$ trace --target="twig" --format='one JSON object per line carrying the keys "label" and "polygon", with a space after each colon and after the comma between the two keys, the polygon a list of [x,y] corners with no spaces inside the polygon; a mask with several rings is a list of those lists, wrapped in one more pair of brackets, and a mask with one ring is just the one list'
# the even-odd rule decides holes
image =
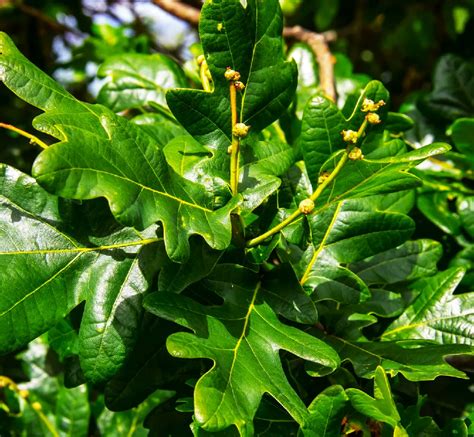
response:
{"label": "twig", "polygon": [[[247,247],[253,247],[261,243],[265,240],[278,232],[291,223],[297,218],[301,215],[304,214],[300,207],[293,212],[293,213],[280,223],[268,231],[261,235],[247,242]],[[319,197],[326,188],[333,182],[336,177],[340,172],[348,160],[348,154],[344,151],[341,158],[334,169],[326,180],[319,185],[315,192],[311,195],[309,199],[314,203]],[[303,278],[302,283],[307,279]]]}
{"label": "twig", "polygon": [[174,0],[153,0],[153,3],[160,7],[160,8],[173,15],[193,25],[198,25],[199,21],[200,11],[193,7]]}
{"label": "twig", "polygon": [[29,139],[31,144],[36,144],[43,149],[45,149],[49,147],[48,145],[37,137],[21,129],[9,124],[3,123],[0,122],[0,128],[3,128],[14,132],[20,135]]}
{"label": "twig", "polygon": [[[328,47],[328,41],[333,40],[335,36],[333,32],[328,35],[315,33],[299,26],[283,28],[283,37],[290,38],[307,43],[311,48],[315,54],[319,67],[319,75],[321,88],[327,97],[334,101],[336,98],[336,92],[334,82],[334,59]],[[198,9],[175,0],[153,0],[154,4],[169,13],[193,25],[198,25],[200,13]]]}
{"label": "twig", "polygon": [[319,68],[319,76],[321,88],[327,97],[334,101],[336,100],[336,91],[334,83],[334,58],[330,50],[325,36],[305,29],[300,26],[295,26],[291,27],[285,27],[283,30],[283,36],[286,38],[292,38],[307,43],[311,48],[315,54]]}

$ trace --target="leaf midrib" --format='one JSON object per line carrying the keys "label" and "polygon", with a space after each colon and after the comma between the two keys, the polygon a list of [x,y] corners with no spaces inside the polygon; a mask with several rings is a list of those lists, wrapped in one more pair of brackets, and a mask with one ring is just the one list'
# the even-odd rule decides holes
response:
{"label": "leaf midrib", "polygon": [[[430,325],[435,323],[458,318],[463,318],[467,316],[474,315],[474,309],[471,312],[459,314],[451,316],[445,317],[440,317],[406,325],[395,328],[382,334],[381,338],[391,335],[394,333],[417,328],[421,326],[425,326],[436,331],[439,329]],[[455,333],[451,333],[455,335],[460,335]],[[453,301],[449,301],[450,304]],[[457,299],[452,299],[455,300]]]}
{"label": "leaf midrib", "polygon": [[35,250],[13,251],[4,251],[0,252],[0,256],[5,255],[33,255],[56,254],[79,253],[83,253],[101,251],[111,250],[128,247],[139,246],[143,246],[157,242],[163,240],[160,238],[152,238],[148,239],[144,239],[130,242],[113,244],[109,245],[105,245],[93,247],[76,247],[65,249],[39,249]]}
{"label": "leaf midrib", "polygon": [[108,171],[89,168],[74,167],[70,167],[70,168],[54,170],[42,175],[37,177],[39,181],[47,175],[51,175],[64,172],[70,172],[75,171],[88,172],[99,173],[104,174],[110,177],[124,180],[125,182],[133,184],[139,187],[143,190],[149,191],[155,193],[164,197],[167,197],[181,204],[204,211],[207,213],[213,213],[213,211],[209,209],[193,203],[184,200],[165,192],[160,191],[144,185],[125,176],[122,176],[108,172]]}
{"label": "leaf midrib", "polygon": [[[225,396],[229,387],[232,383],[232,376],[237,358],[239,349],[241,344],[245,337],[250,317],[252,312],[255,307],[255,303],[257,296],[259,290],[261,286],[260,281],[256,286],[252,296],[252,298],[245,316],[243,325],[242,332],[233,349],[233,357],[226,384],[225,388],[222,393],[221,399],[219,403],[212,414],[207,421],[209,422],[211,420],[216,416],[222,406],[224,402]],[[212,367],[208,372],[208,373],[212,371]]]}

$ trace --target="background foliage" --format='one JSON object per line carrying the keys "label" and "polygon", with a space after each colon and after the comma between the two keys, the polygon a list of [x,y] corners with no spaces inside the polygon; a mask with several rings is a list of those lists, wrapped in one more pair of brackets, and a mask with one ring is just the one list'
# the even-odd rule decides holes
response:
{"label": "background foliage", "polygon": [[[0,319],[1,352],[0,367],[4,387],[0,396],[0,435],[190,435],[205,435],[235,424],[244,435],[253,417],[256,435],[339,435],[337,431],[359,435],[388,435],[405,430],[410,435],[473,435],[472,366],[473,321],[474,245],[474,71],[473,63],[474,1],[453,1],[281,0],[286,25],[297,25],[326,34],[334,57],[338,107],[318,95],[318,66],[310,47],[288,39],[288,57],[295,59],[300,74],[294,102],[280,117],[279,128],[269,127],[258,140],[269,147],[245,156],[245,172],[260,182],[243,187],[245,223],[254,236],[290,213],[317,185],[318,175],[338,157],[330,154],[344,146],[339,131],[360,126],[360,117],[350,118],[360,92],[367,86],[365,95],[392,101],[381,113],[386,131],[375,126],[364,141],[364,153],[374,161],[396,156],[393,162],[359,163],[360,174],[347,168],[331,197],[323,198],[325,208],[306,222],[286,227],[283,236],[253,250],[244,262],[239,251],[218,252],[229,244],[227,217],[233,204],[226,186],[226,157],[216,152],[229,139],[229,109],[217,107],[226,95],[226,84],[215,82],[214,94],[195,98],[195,92],[165,90],[201,84],[196,59],[202,52],[195,29],[173,20],[148,1],[0,1],[0,26],[30,61],[62,83],[75,98],[55,104],[52,114],[33,91],[21,91],[32,106],[0,86],[0,120],[31,132],[31,120],[45,110],[35,126],[64,126],[55,138],[69,137],[62,151],[93,166],[101,159],[95,151],[107,148],[107,140],[76,129],[83,124],[94,130],[105,118],[112,128],[115,150],[130,167],[129,178],[147,178],[138,159],[134,163],[126,154],[126,140],[142,144],[145,157],[154,143],[161,147],[160,162],[167,162],[181,179],[137,180],[189,202],[181,220],[192,218],[193,202],[215,211],[186,231],[155,213],[149,204],[161,201],[153,194],[128,208],[137,194],[130,183],[121,184],[121,196],[114,196],[114,181],[103,184],[114,217],[103,199],[72,203],[48,194],[32,179],[8,167],[1,167],[2,233],[15,236],[15,246],[26,251],[31,241],[42,241],[46,247],[73,248],[80,256],[59,253],[38,268],[27,256],[23,261],[24,278],[2,274],[0,288],[15,293],[42,281],[58,268],[69,268],[68,281],[78,290],[73,299],[57,284],[48,289],[62,306],[28,332],[14,331],[11,322]],[[193,406],[193,393],[209,410],[214,387],[225,393],[231,359],[225,351],[235,348],[242,326],[228,318],[247,320],[247,310],[257,302],[258,310],[248,319],[254,328],[233,377],[245,388],[224,401],[224,411],[203,431],[200,418],[210,414]],[[54,147],[32,169],[42,186],[67,198],[99,197],[91,186],[70,187],[49,176],[64,165]],[[0,130],[0,161],[29,174],[39,149],[10,131]],[[190,120],[186,99],[224,127],[217,134]],[[112,329],[95,336],[96,320],[120,320],[122,314],[133,314],[134,325]],[[277,56],[258,66],[261,72],[278,61],[282,74],[281,87],[293,82],[292,64]],[[260,102],[251,100],[244,112],[252,127],[265,127],[277,118],[253,117]],[[125,289],[127,298],[118,305],[103,301],[103,293],[111,295]],[[296,278],[306,275],[305,289],[318,287],[318,301],[310,300]],[[167,250],[153,223],[160,219],[174,231],[164,235]],[[13,213],[22,216],[26,210],[29,216],[20,233],[15,222],[7,228]],[[209,66],[214,77],[231,62],[224,58]],[[84,277],[102,293],[81,294]],[[168,105],[182,125],[196,137],[173,141],[187,132],[173,120]],[[157,289],[167,293],[154,293],[145,302],[137,289]],[[2,253],[0,267],[6,273],[13,259]],[[255,263],[269,269],[263,282],[255,272]],[[57,319],[63,319],[35,341],[23,346]],[[211,37],[200,34],[205,51],[213,50]],[[280,114],[291,101],[292,90],[286,90],[288,101],[271,112]],[[89,152],[73,155],[78,144],[91,144]],[[188,236],[192,231],[204,236],[210,247]],[[435,157],[442,143],[450,143],[451,151]],[[367,175],[380,174],[376,184],[365,183]],[[314,154],[314,138],[319,138],[322,155]],[[282,143],[280,127],[296,150]],[[115,111],[135,120],[133,125],[114,115]],[[277,351],[264,350],[265,341],[278,345]],[[256,80],[254,96],[266,99]],[[181,159],[183,148],[192,152],[193,159]],[[315,254],[319,262],[308,271],[306,267]],[[360,181],[360,196],[348,190]],[[203,328],[210,317],[213,338]],[[309,233],[312,243],[305,249],[301,243]],[[112,246],[112,254],[90,249]],[[219,366],[209,373],[209,359],[215,360]],[[226,428],[220,435],[234,435],[236,428]],[[304,157],[306,172],[294,161]],[[180,264],[190,252],[194,263]],[[265,296],[264,302],[254,301],[257,291]],[[66,113],[75,117],[75,125],[70,127]],[[168,198],[161,209],[174,209]],[[257,359],[263,355],[268,365],[260,366]],[[101,103],[104,107],[93,107],[80,102]],[[273,258],[283,265],[268,268]],[[239,299],[231,285],[239,283]],[[434,142],[438,146],[413,152]],[[279,197],[272,196],[282,181]],[[259,216],[264,200],[267,213]],[[210,312],[208,304],[222,304]],[[292,289],[297,297],[283,294]],[[20,390],[30,392],[26,400]]]}

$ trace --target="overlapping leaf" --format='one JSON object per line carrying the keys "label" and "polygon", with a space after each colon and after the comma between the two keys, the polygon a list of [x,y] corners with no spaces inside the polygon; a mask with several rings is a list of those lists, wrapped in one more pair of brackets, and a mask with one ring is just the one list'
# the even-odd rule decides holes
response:
{"label": "overlapping leaf", "polygon": [[351,265],[350,267],[366,284],[391,284],[399,282],[408,281],[435,274],[437,270],[436,265],[442,254],[442,247],[440,243],[432,240],[418,240],[414,241],[409,241],[398,247],[378,254],[370,258]]}
{"label": "overlapping leaf", "polygon": [[[256,141],[252,148],[248,147],[242,151],[239,186],[239,190],[243,199],[240,208],[242,215],[251,212],[280,187],[281,181],[279,177],[289,169],[296,159],[296,154],[293,148],[281,142]],[[219,161],[215,156],[211,156],[205,147],[189,136],[180,136],[169,142],[164,149],[165,156],[170,166],[180,175],[187,179],[203,185],[209,195],[217,205],[227,200],[231,195],[226,181],[229,173],[228,168],[221,168]]]}
{"label": "overlapping leaf", "polygon": [[474,345],[474,300],[471,292],[453,296],[453,291],[462,279],[465,272],[463,268],[451,268],[430,278],[423,278],[413,284],[410,288],[419,293],[419,295],[400,317],[391,324],[383,334],[381,339],[388,340],[415,339],[430,339],[442,344],[461,344]]}
{"label": "overlapping leaf", "polygon": [[0,79],[21,98],[46,112],[35,119],[35,127],[61,140],[41,153],[35,162],[33,173],[37,180],[49,190],[64,197],[77,199],[106,198],[114,215],[124,224],[144,228],[157,221],[163,221],[165,244],[170,258],[177,261],[185,260],[189,254],[188,236],[199,233],[213,248],[224,249],[230,242],[231,235],[229,214],[236,204],[232,203],[217,211],[213,211],[208,197],[200,186],[183,179],[170,169],[159,146],[153,137],[144,130],[100,105],[90,105],[78,101],[23,57],[6,35],[2,33],[0,37]]}
{"label": "overlapping leaf", "polygon": [[165,94],[167,89],[185,87],[187,82],[184,73],[174,61],[162,54],[156,53],[152,55],[147,55],[135,53],[130,53],[109,58],[99,67],[98,76],[110,79],[103,87],[98,96],[98,102],[117,112],[127,109],[146,106],[150,102],[166,106]]}
{"label": "overlapping leaf", "polygon": [[219,294],[224,300],[224,306],[207,307],[183,296],[158,292],[149,296],[145,303],[147,309],[158,316],[174,321],[192,330],[195,334],[187,333],[174,334],[168,338],[167,347],[171,354],[183,358],[211,358],[215,364],[196,384],[194,398],[196,421],[207,431],[218,431],[235,424],[242,436],[250,436],[253,432],[253,419],[263,394],[268,393],[284,407],[298,423],[303,424],[308,416],[307,409],[291,387],[283,371],[278,350],[286,350],[319,366],[319,375],[331,372],[338,365],[338,357],[326,344],[296,328],[291,327],[280,322],[269,304],[264,301],[264,290],[259,282],[250,284],[252,278],[237,286],[227,272],[226,276],[219,279]]}
{"label": "overlapping leaf", "polygon": [[450,128],[452,138],[457,150],[463,154],[471,163],[472,167],[474,167],[474,151],[472,145],[474,142],[474,118],[462,118],[457,120],[456,120]]}
{"label": "overlapping leaf", "polygon": [[102,436],[111,437],[118,435],[127,435],[135,437],[149,435],[145,427],[145,420],[150,413],[158,406],[173,396],[173,391],[157,390],[142,403],[137,407],[123,412],[115,413],[105,408],[101,412],[97,420],[97,425]]}
{"label": "overlapping leaf", "polygon": [[348,269],[341,265],[363,259],[399,245],[409,238],[414,229],[414,223],[409,217],[401,214],[368,211],[355,200],[350,200],[339,203],[316,215],[309,216],[312,244],[301,258],[297,268],[305,285],[312,288],[316,287],[315,299],[332,299],[348,303],[357,303],[359,299],[359,292],[365,288],[364,283]]}
{"label": "overlapping leaf", "polygon": [[229,84],[224,76],[227,66],[241,72],[241,79],[246,86],[239,104],[240,120],[249,125],[256,131],[263,129],[277,119],[290,103],[296,88],[296,65],[292,62],[285,62],[283,51],[283,41],[281,35],[283,23],[279,2],[275,0],[249,0],[245,9],[238,0],[212,0],[205,3],[202,9],[199,31],[203,48],[212,78],[214,87],[213,92],[193,90],[174,90],[167,93],[167,101],[173,113],[183,126],[202,144],[218,150],[224,155],[231,140],[231,116],[229,96]]}
{"label": "overlapping leaf", "polygon": [[[60,377],[51,373],[51,358],[48,347],[42,340],[38,339],[30,344],[28,349],[20,354],[21,364],[26,377],[26,381],[19,383],[17,389],[28,390],[29,395],[26,403],[22,398],[18,404],[19,411],[15,414],[5,418],[4,411],[3,396],[0,402],[0,434],[5,435],[29,435],[48,436],[53,435],[60,436],[73,435],[79,437],[84,437],[88,436],[89,421],[91,414],[88,396],[88,389],[84,384],[69,390],[65,387]],[[40,414],[31,407],[34,402],[42,407]]]}
{"label": "overlapping leaf", "polygon": [[[343,140],[341,132],[346,129],[358,130],[363,119],[364,114],[360,110],[362,103],[365,98],[371,99],[374,101],[384,100],[388,103],[389,95],[387,91],[380,82],[372,81],[366,87],[363,91],[349,119],[346,120],[342,112],[331,100],[322,96],[316,96],[308,102],[303,115],[302,124],[302,131],[299,143],[302,150],[307,171],[314,188],[316,187],[321,167],[335,152],[348,146]],[[379,112],[384,120],[386,111],[382,108]]]}
{"label": "overlapping leaf", "polygon": [[374,377],[374,399],[361,390],[350,388],[345,391],[351,403],[356,410],[369,417],[390,425],[394,428],[394,436],[401,437],[409,437],[405,430],[400,423],[401,419],[393,398],[388,380],[383,367],[377,367]]}
{"label": "overlapping leaf", "polygon": [[468,62],[457,56],[449,54],[441,57],[435,70],[434,80],[434,89],[427,97],[420,102],[422,109],[427,112],[430,116],[447,121],[453,121],[457,118],[474,116],[474,66],[472,62]]}
{"label": "overlapping leaf", "polygon": [[340,437],[341,433],[341,423],[346,412],[349,399],[342,386],[337,385],[333,385],[321,392],[308,407],[310,413],[310,417],[306,424],[302,429],[302,434],[306,437]]}
{"label": "overlapping leaf", "polygon": [[58,199],[41,189],[32,178],[6,166],[2,166],[0,177],[1,196],[0,207],[0,351],[4,353],[17,349],[51,328],[82,301],[87,300],[79,334],[79,351],[82,367],[88,379],[94,382],[102,381],[113,375],[121,365],[134,344],[142,312],[141,301],[159,265],[156,256],[159,252],[157,244],[159,240],[153,227],[142,235],[129,228],[119,229],[103,236],[87,235],[89,243],[85,246],[62,231],[65,225]]}
{"label": "overlapping leaf", "polygon": [[460,378],[466,378],[464,373],[451,366],[444,360],[447,355],[466,354],[473,350],[465,345],[435,345],[424,342],[404,341],[397,342],[349,341],[340,337],[329,336],[324,339],[337,351],[343,361],[350,361],[357,375],[364,378],[372,378],[378,365],[383,367],[386,372],[393,376],[400,373],[410,381],[416,381],[433,380],[439,376],[446,376]]}
{"label": "overlapping leaf", "polygon": [[[368,155],[361,161],[350,161],[343,168],[333,184],[322,194],[318,202],[324,209],[327,203],[350,198],[360,198],[369,196],[406,190],[420,185],[421,181],[416,176],[412,175],[408,171],[430,157],[444,153],[450,149],[449,145],[442,143],[437,143],[415,150],[404,153],[404,145],[399,139],[388,142]],[[323,166],[324,170],[331,169]]]}
{"label": "overlapping leaf", "polygon": [[124,411],[139,406],[154,392],[161,387],[168,386],[178,391],[188,378],[194,377],[193,371],[197,370],[197,363],[191,361],[187,362],[182,362],[168,354],[165,344],[167,336],[176,331],[176,325],[161,319],[148,315],[142,324],[137,342],[132,353],[128,356],[118,373],[109,379],[105,387],[105,404],[111,411]]}

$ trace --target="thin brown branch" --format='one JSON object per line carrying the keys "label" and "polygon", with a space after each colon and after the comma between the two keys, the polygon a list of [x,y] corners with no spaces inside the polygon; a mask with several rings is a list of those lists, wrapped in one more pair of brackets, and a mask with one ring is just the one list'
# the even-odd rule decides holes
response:
{"label": "thin brown branch", "polygon": [[286,38],[292,38],[307,43],[311,48],[315,54],[319,68],[319,74],[320,86],[327,97],[334,101],[336,100],[336,91],[334,81],[334,66],[335,60],[330,50],[325,36],[305,29],[300,26],[294,26],[292,27],[285,27],[283,31],[283,36]]}
{"label": "thin brown branch", "polygon": [[[283,34],[284,37],[293,39],[307,43],[315,53],[319,68],[319,76],[321,88],[328,98],[335,101],[336,97],[336,91],[334,83],[334,58],[331,53],[327,42],[334,39],[334,32],[330,33],[328,36],[310,31],[299,26],[284,27]],[[175,0],[152,0],[155,4],[167,12],[193,25],[198,25],[200,12],[198,9]]]}
{"label": "thin brown branch", "polygon": [[200,11],[193,7],[174,0],[153,0],[154,3],[162,9],[171,14],[193,25],[198,25],[199,21]]}

